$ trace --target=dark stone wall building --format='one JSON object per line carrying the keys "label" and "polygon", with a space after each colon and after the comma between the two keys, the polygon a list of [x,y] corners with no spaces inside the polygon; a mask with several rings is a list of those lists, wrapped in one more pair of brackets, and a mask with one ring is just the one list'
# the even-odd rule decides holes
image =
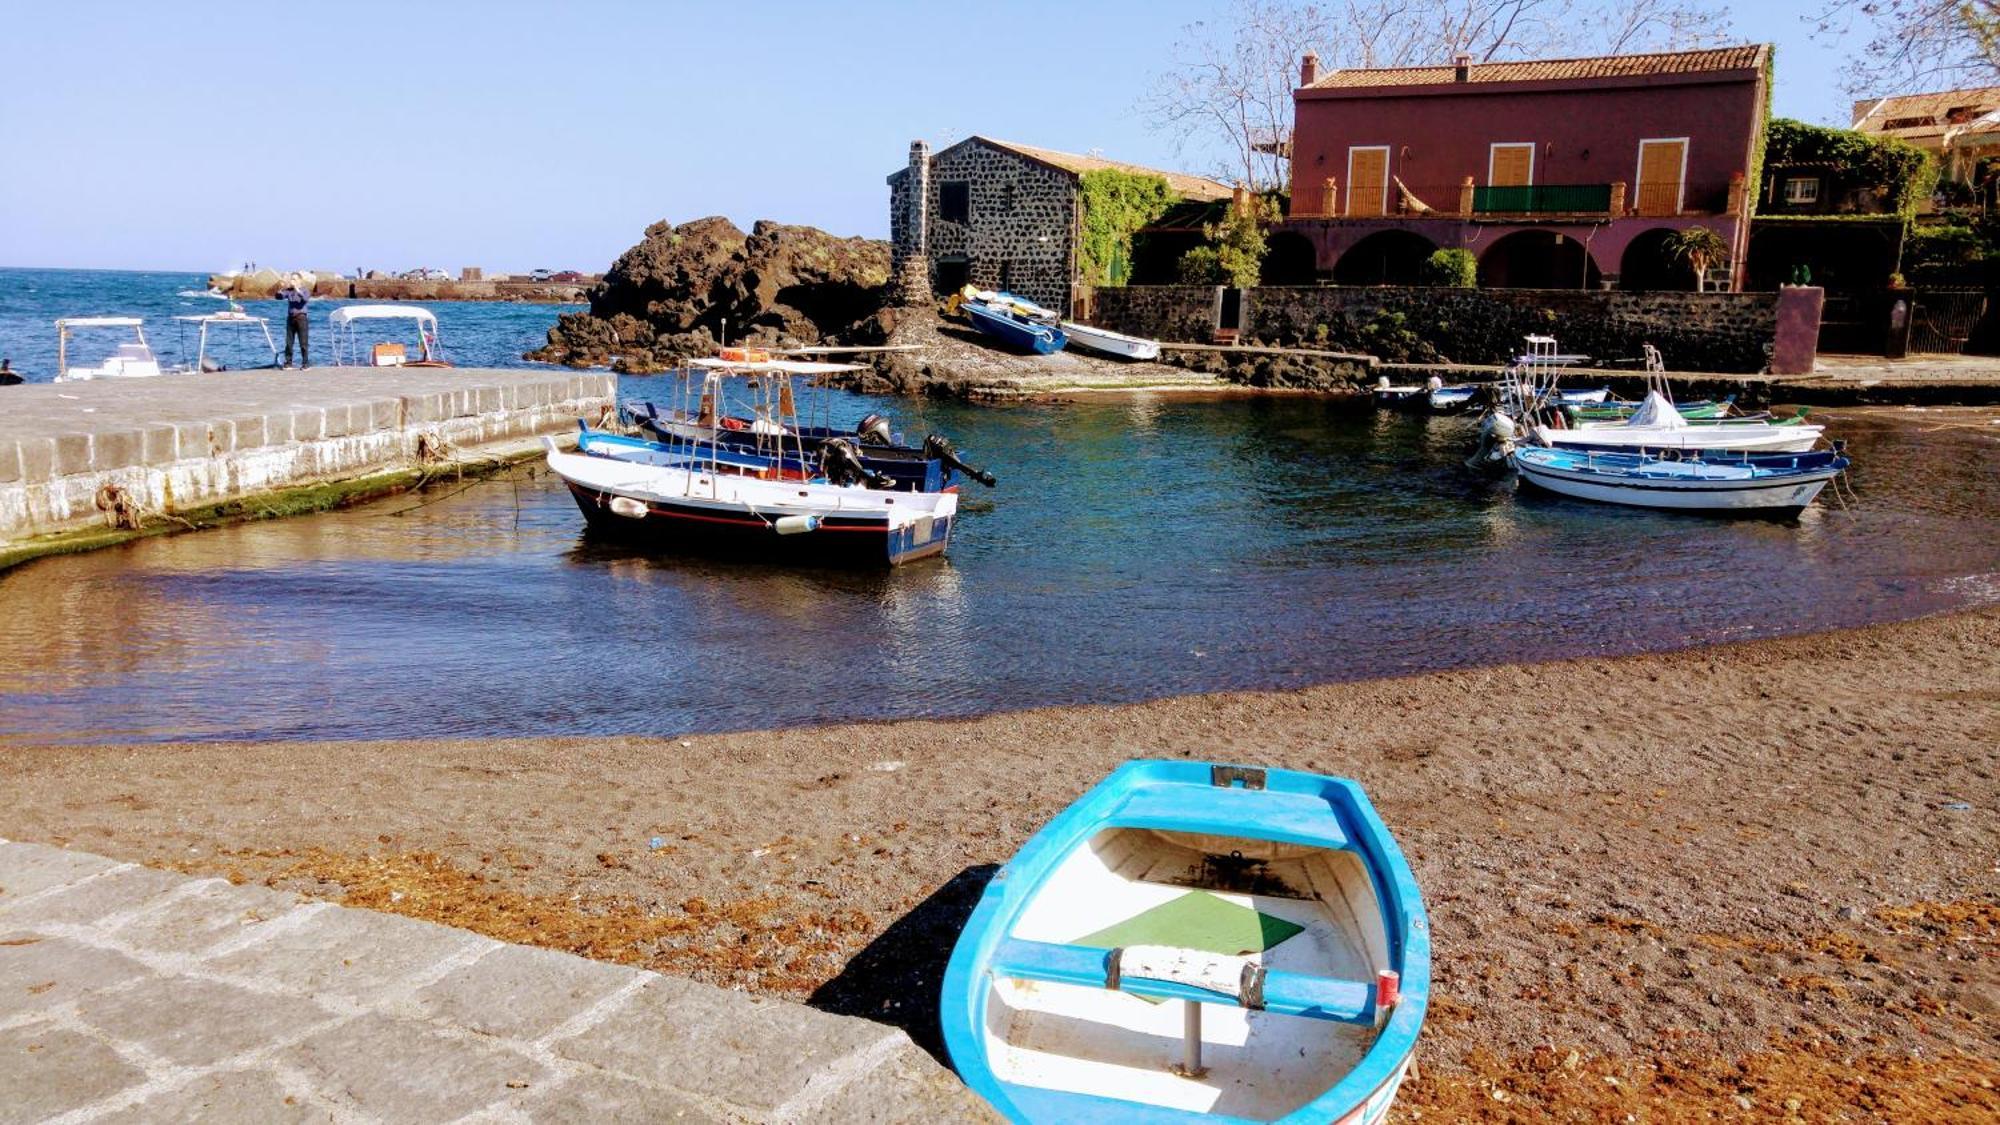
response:
{"label": "dark stone wall building", "polygon": [[894,273],[905,294],[916,299],[954,291],[969,283],[982,288],[1007,290],[1068,315],[1074,299],[1082,174],[1099,168],[1160,175],[1182,199],[1202,201],[1230,198],[1231,188],[1216,181],[1077,154],[1047,150],[975,136],[932,154],[925,142],[912,142],[908,165],[888,177]]}

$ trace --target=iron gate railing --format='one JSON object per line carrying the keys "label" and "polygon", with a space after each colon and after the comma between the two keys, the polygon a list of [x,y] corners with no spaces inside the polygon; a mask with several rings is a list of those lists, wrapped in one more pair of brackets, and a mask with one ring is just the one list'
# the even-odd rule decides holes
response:
{"label": "iron gate railing", "polygon": [[1520,214],[1568,214],[1609,212],[1612,187],[1608,184],[1578,185],[1487,186],[1474,188],[1473,209],[1475,213]]}
{"label": "iron gate railing", "polygon": [[1986,314],[1988,302],[1986,293],[1981,290],[1918,290],[1913,292],[1910,313],[1911,318],[1908,348],[1910,352],[1941,354],[1965,354],[1979,324]]}

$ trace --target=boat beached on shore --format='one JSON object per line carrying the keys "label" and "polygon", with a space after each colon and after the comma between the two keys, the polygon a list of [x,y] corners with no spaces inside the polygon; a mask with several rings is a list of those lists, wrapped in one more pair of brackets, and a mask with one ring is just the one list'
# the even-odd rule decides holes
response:
{"label": "boat beached on shore", "polygon": [[1301,772],[1179,760],[1127,762],[1036,833],[988,883],[951,956],[941,994],[943,1034],[954,1065],[968,1085],[1011,1121],[1252,1121],[1377,1123],[1384,1120],[1412,1058],[1430,992],[1430,934],[1416,882],[1396,844],[1358,784]]}

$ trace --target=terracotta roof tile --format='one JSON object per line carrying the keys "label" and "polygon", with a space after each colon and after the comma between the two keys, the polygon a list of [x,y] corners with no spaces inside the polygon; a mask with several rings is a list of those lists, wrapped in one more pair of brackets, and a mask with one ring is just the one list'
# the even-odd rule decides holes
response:
{"label": "terracotta roof tile", "polygon": [[[1761,68],[1768,56],[1768,46],[1761,43],[1711,49],[1584,58],[1475,63],[1468,68],[1467,84],[1633,77]],[[1337,70],[1313,83],[1310,88],[1318,89],[1457,84],[1453,65]]]}
{"label": "terracotta roof tile", "polygon": [[1232,187],[1208,178],[1173,172],[1093,156],[1070,153],[1018,144],[980,135],[970,138],[1079,175],[1089,171],[1112,169],[1134,173],[1159,175],[1167,181],[1169,188],[1184,199],[1207,200],[1227,198],[1232,195]]}
{"label": "terracotta roof tile", "polygon": [[[1965,107],[1973,110],[1967,120],[2000,106],[2000,87],[1983,87],[1949,91],[1929,92],[1860,100],[1853,103],[1852,126],[1866,132],[1892,131],[1905,136],[1917,131],[1941,133],[1948,123],[1945,118],[1954,109]],[[1927,117],[1933,120],[1924,125],[1904,126],[1888,129],[1888,121]]]}

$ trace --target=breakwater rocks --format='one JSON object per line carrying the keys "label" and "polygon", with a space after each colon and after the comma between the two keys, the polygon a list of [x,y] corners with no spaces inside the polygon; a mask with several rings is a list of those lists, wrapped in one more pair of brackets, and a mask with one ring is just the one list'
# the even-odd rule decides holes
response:
{"label": "breakwater rocks", "polygon": [[370,300],[455,301],[507,301],[541,303],[582,303],[599,279],[593,277],[580,282],[535,281],[523,278],[500,278],[463,280],[387,278],[349,278],[327,273],[286,273],[265,269],[253,273],[210,275],[208,287],[236,301],[272,299],[291,277],[309,284],[315,297]]}
{"label": "breakwater rocks", "polygon": [[588,313],[565,314],[550,331],[547,345],[526,358],[575,366],[611,365],[620,371],[661,371],[692,355],[712,354],[726,334],[729,343],[751,342],[768,346],[882,342],[888,334],[882,315],[888,294],[890,248],[886,242],[834,236],[813,228],[759,220],[748,235],[723,217],[709,217],[674,226],[662,221],[647,228],[643,240],[620,256],[591,295]]}

